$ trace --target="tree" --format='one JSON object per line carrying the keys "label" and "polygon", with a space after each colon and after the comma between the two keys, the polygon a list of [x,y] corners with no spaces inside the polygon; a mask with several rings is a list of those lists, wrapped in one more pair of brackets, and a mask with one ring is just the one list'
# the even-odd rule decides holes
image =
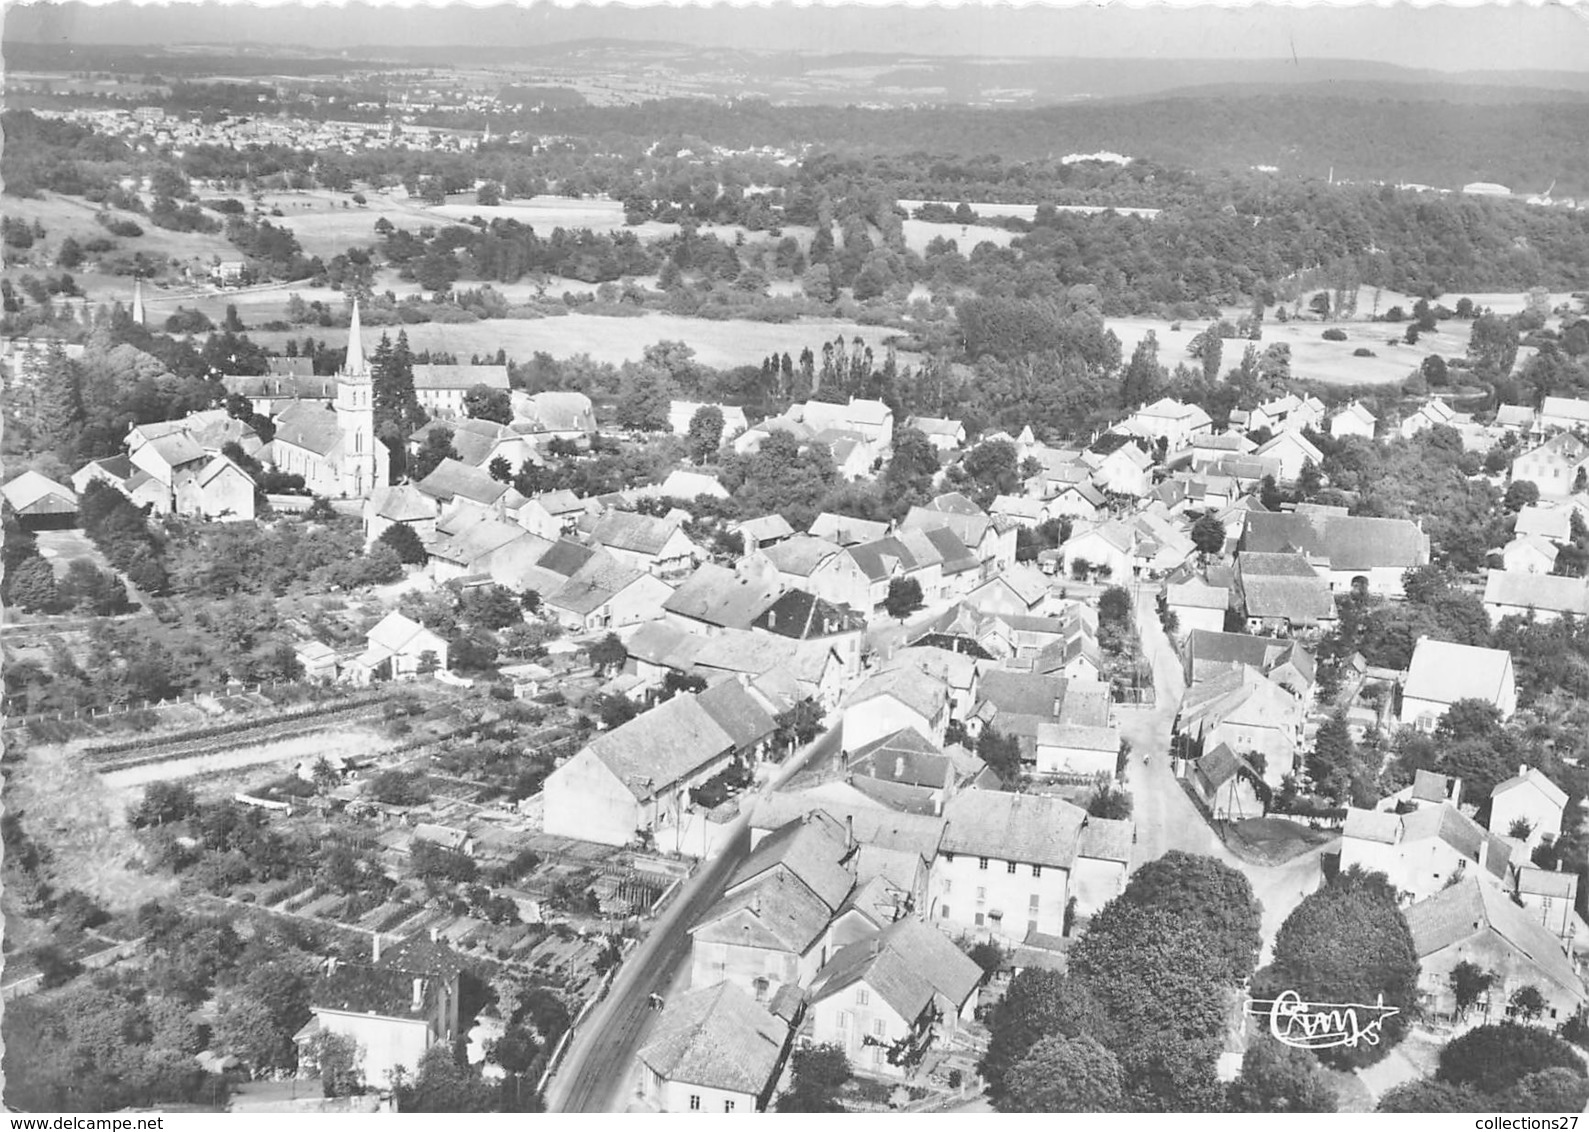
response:
{"label": "tree", "polygon": [[990,724],[985,724],[976,740],[976,754],[998,777],[1007,788],[1014,789],[1021,782],[1024,772],[1019,739],[1013,735],[1004,735]]}
{"label": "tree", "polygon": [[1230,1110],[1243,1113],[1334,1112],[1337,1107],[1335,1095],[1316,1058],[1308,1051],[1285,1045],[1263,1034],[1250,1044],[1244,1053],[1240,1075],[1231,1085],[1229,1091]]}
{"label": "tree", "polygon": [[911,506],[925,501],[930,495],[939,466],[939,453],[920,429],[898,426],[894,430],[891,456],[882,476],[882,494],[891,504],[891,512],[902,516]]}
{"label": "tree", "polygon": [[1232,984],[1244,981],[1254,971],[1261,942],[1261,908],[1245,874],[1211,857],[1173,850],[1139,868],[1117,900],[1146,909],[1155,909],[1198,922],[1208,931],[1213,949],[1220,957],[1219,978]]}
{"label": "tree", "polygon": [[1003,969],[1008,959],[1007,952],[995,941],[991,939],[977,942],[966,954],[983,970],[982,984],[985,984]]}
{"label": "tree", "polygon": [[1472,323],[1467,353],[1470,363],[1480,376],[1493,380],[1506,377],[1510,374],[1518,353],[1520,344],[1518,329],[1514,321],[1486,312]]}
{"label": "tree", "polygon": [[1121,1068],[1115,1055],[1090,1036],[1082,1035],[1076,1038],[1053,1036],[1043,1038],[1008,1072],[1005,1090],[997,1104],[1002,1112],[1119,1112],[1126,1109]]}
{"label": "tree", "polygon": [[1495,979],[1494,974],[1484,970],[1472,962],[1465,960],[1453,967],[1448,980],[1453,992],[1458,1016],[1464,1016],[1488,992]]}
{"label": "tree", "polygon": [[614,633],[609,632],[602,639],[591,646],[588,651],[588,659],[598,675],[605,675],[622,666],[627,659],[627,651],[621,639]]}
{"label": "tree", "polygon": [[146,787],[143,799],[131,816],[132,824],[136,827],[160,826],[192,816],[198,812],[197,798],[192,788],[183,783],[155,781]]}
{"label": "tree", "polygon": [[1089,798],[1086,807],[1088,814],[1093,817],[1114,820],[1122,820],[1130,818],[1132,810],[1132,802],[1130,794],[1106,779],[1101,772],[1099,776],[1102,780]]}
{"label": "tree", "polygon": [[22,559],[17,565],[8,567],[4,581],[7,592],[7,604],[13,604],[27,612],[53,612],[60,606],[60,596],[53,569],[47,560],[36,555]]}
{"label": "tree", "polygon": [[1223,551],[1227,538],[1226,529],[1213,512],[1207,512],[1193,524],[1191,531],[1192,542],[1200,554],[1207,556],[1220,555]]}
{"label": "tree", "polygon": [[1508,512],[1519,512],[1524,506],[1538,503],[1540,495],[1538,486],[1531,481],[1523,480],[1514,480],[1508,487],[1503,498],[1503,504]]}
{"label": "tree", "polygon": [[406,565],[424,565],[428,560],[428,554],[417,532],[407,523],[393,523],[384,530],[377,540],[378,544],[387,546],[397,554],[399,561]]}
{"label": "tree", "polygon": [[507,425],[513,421],[513,413],[510,391],[504,389],[495,389],[483,383],[478,383],[465,392],[463,399],[465,417]]}
{"label": "tree", "polygon": [[840,1090],[853,1074],[843,1047],[832,1042],[805,1048],[797,1048],[791,1056],[792,1086],[777,1102],[776,1109],[780,1112],[811,1113],[835,1113],[845,1111],[838,1099]]}
{"label": "tree", "polygon": [[1483,1093],[1498,1093],[1532,1073],[1559,1067],[1572,1070],[1582,1078],[1587,1073],[1572,1044],[1540,1028],[1504,1022],[1478,1026],[1448,1043],[1441,1051],[1436,1075],[1439,1080],[1455,1086],[1469,1086]]}
{"label": "tree", "polygon": [[1154,331],[1149,330],[1139,342],[1134,350],[1121,382],[1121,401],[1124,407],[1130,409],[1151,402],[1164,381],[1164,371],[1158,360],[1158,342]]}
{"label": "tree", "polygon": [[410,477],[416,481],[425,479],[446,459],[459,460],[459,454],[452,444],[453,434],[452,430],[439,426],[434,426],[427,432],[425,439],[410,468]]}
{"label": "tree", "polygon": [[676,392],[673,382],[665,370],[654,364],[642,363],[628,367],[621,382],[616,406],[618,424],[624,428],[638,431],[657,432],[668,430],[671,404]]}
{"label": "tree", "polygon": [[1008,1092],[1007,1077],[1038,1043],[1046,1037],[1060,1035],[1074,1037],[1080,1034],[1078,1024],[1079,1006],[1075,992],[1062,973],[1030,966],[1018,972],[1003,996],[988,1013],[989,1046],[979,1065],[979,1071],[988,1082],[990,1095],[999,1108]]}
{"label": "tree", "polygon": [[331,1031],[323,1030],[312,1038],[306,1046],[305,1059],[321,1080],[324,1094],[327,1098],[359,1094],[365,1091],[361,1067],[364,1051],[354,1040]]}
{"label": "tree", "polygon": [[1381,1097],[1375,1111],[1382,1113],[1470,1113],[1490,1111],[1494,1107],[1489,1098],[1466,1086],[1457,1086],[1432,1078],[1422,1078],[1393,1087]]}
{"label": "tree", "polygon": [[1561,1066],[1529,1073],[1513,1086],[1498,1095],[1493,1108],[1498,1111],[1512,1111],[1558,1113],[1577,1113],[1589,1108],[1589,1081],[1579,1072]]}
{"label": "tree", "polygon": [[724,414],[721,408],[714,404],[703,404],[694,413],[689,423],[686,439],[686,448],[692,460],[698,465],[709,462],[721,446],[725,425]]}
{"label": "tree", "polygon": [[890,580],[884,606],[887,613],[894,618],[902,619],[923,607],[923,595],[920,583],[916,578],[905,576],[896,576]]}
{"label": "tree", "polygon": [[1548,1005],[1543,995],[1535,985],[1527,984],[1514,991],[1508,1002],[1511,1013],[1530,1023],[1538,1020],[1543,1014]]}
{"label": "tree", "polygon": [[1254,996],[1269,998],[1291,989],[1307,1001],[1338,1003],[1375,1003],[1382,997],[1385,1005],[1401,1012],[1383,1019],[1378,1045],[1363,1044],[1320,1051],[1321,1060],[1342,1067],[1358,1067],[1378,1062],[1403,1039],[1417,1004],[1418,959],[1408,924],[1396,902],[1395,893],[1381,875],[1349,871],[1304,899],[1283,923],[1275,940],[1273,962],[1254,977]]}
{"label": "tree", "polygon": [[1132,622],[1132,603],[1129,591],[1122,587],[1114,586],[1105,590],[1100,596],[1098,604],[1098,616],[1101,626],[1106,624],[1121,628],[1128,629]]}

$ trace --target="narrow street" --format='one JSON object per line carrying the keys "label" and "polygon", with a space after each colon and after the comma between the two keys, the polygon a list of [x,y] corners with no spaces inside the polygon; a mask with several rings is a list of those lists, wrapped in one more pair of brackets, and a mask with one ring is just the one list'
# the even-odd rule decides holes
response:
{"label": "narrow street", "polygon": [[750,818],[757,802],[813,761],[831,757],[842,736],[835,725],[787,761],[752,800],[748,799],[723,852],[687,879],[679,895],[625,961],[608,994],[576,1030],[562,1064],[547,1085],[545,1101],[548,1112],[622,1113],[635,1086],[633,1061],[655,1019],[647,1003],[652,993],[666,997],[690,952],[689,928],[721,895],[734,869],[746,858],[750,849]]}
{"label": "narrow street", "polygon": [[1245,863],[1229,852],[1191,801],[1173,773],[1168,755],[1173,725],[1185,687],[1180,660],[1164,633],[1156,611],[1157,590],[1145,589],[1138,594],[1136,615],[1144,654],[1151,663],[1155,680],[1155,705],[1151,708],[1117,708],[1117,716],[1123,736],[1133,744],[1127,768],[1127,784],[1133,797],[1137,836],[1132,869],[1175,849],[1212,856],[1246,874],[1263,909],[1263,947],[1260,964],[1270,957],[1274,936],[1290,911],[1323,882],[1319,857],[1335,844],[1330,842],[1281,865],[1265,867]]}

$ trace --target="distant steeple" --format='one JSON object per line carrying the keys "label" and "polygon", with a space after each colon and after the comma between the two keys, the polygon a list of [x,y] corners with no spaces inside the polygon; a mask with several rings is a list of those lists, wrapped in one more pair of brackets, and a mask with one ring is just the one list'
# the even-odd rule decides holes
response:
{"label": "distant steeple", "polygon": [[145,325],[145,312],[142,293],[141,277],[135,277],[135,289],[131,311],[131,316],[134,322],[141,326]]}
{"label": "distant steeple", "polygon": [[342,371],[349,376],[365,376],[368,372],[368,365],[362,342],[359,304],[357,298],[353,302],[346,356]]}

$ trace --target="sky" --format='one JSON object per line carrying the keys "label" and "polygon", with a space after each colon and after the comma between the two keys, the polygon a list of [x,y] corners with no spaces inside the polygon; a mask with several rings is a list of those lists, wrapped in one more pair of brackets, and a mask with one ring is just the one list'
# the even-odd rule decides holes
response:
{"label": "sky", "polygon": [[1234,58],[1360,59],[1439,71],[1589,69],[1589,0],[1574,4],[1290,6],[1135,8],[1117,2],[1077,6],[965,4],[955,8],[888,6],[854,0],[844,4],[674,8],[648,0],[627,4],[500,4],[483,8],[460,4],[290,4],[213,0],[152,4],[113,3],[8,4],[5,37],[11,39],[133,44],[258,42],[347,48],[368,45],[415,46],[442,44],[529,45],[587,38],[661,39],[724,47],[822,52],[880,50],[949,55],[1215,59]]}

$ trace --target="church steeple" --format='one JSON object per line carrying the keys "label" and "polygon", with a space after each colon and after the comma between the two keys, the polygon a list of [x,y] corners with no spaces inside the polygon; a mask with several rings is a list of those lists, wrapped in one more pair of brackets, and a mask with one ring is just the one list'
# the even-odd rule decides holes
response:
{"label": "church steeple", "polygon": [[363,349],[359,305],[356,298],[353,303],[346,355],[343,367],[343,373],[349,376],[366,377],[369,373],[367,360]]}

